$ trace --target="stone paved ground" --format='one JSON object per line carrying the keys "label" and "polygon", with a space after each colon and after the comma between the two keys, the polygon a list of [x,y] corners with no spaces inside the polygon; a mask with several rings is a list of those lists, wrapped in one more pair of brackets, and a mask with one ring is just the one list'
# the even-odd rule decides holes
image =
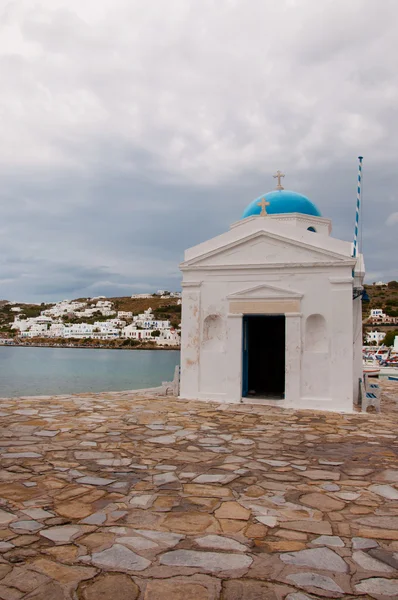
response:
{"label": "stone paved ground", "polygon": [[0,454],[0,598],[4,600],[34,599],[39,600],[215,600],[305,600],[309,598],[398,598],[398,384],[385,382],[382,415],[348,415],[272,409],[259,406],[227,406],[134,396],[127,393],[0,400]]}

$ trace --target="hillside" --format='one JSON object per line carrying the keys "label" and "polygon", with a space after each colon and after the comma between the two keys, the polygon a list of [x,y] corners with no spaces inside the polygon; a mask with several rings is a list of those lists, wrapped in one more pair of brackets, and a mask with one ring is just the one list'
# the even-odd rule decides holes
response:
{"label": "hillside", "polygon": [[115,310],[118,311],[131,311],[135,315],[143,312],[149,308],[151,308],[156,316],[160,319],[168,319],[174,327],[179,327],[181,320],[181,305],[178,305],[178,298],[162,298],[158,297],[144,298],[115,297],[107,299],[112,302]]}
{"label": "hillside", "polygon": [[365,285],[365,289],[371,302],[365,303],[364,302],[362,307],[364,320],[368,318],[371,309],[379,308],[383,309],[383,312],[388,315],[398,317],[398,282],[394,281],[390,281],[387,286],[381,286],[373,284],[371,285]]}
{"label": "hillside", "polygon": [[12,333],[9,325],[14,319],[17,313],[14,312],[10,309],[17,307],[21,307],[21,314],[25,315],[28,318],[36,317],[40,315],[41,311],[45,310],[54,305],[42,303],[41,305],[34,304],[30,304],[18,303],[10,305],[9,303],[4,303],[1,300],[0,305],[0,333]]}
{"label": "hillside", "polygon": [[[157,296],[147,298],[142,298],[120,297],[106,298],[111,302],[115,311],[127,311],[137,315],[151,307],[156,317],[162,320],[170,320],[172,326],[177,329],[180,325],[181,319],[181,305],[178,304],[178,298],[161,298]],[[28,318],[40,316],[41,311],[50,308],[54,304],[46,304],[42,303],[42,305],[17,303],[12,305],[0,303],[0,338],[2,334],[13,335],[10,325],[17,313],[12,310],[14,308],[21,308],[20,314]],[[63,319],[64,323],[75,323],[82,322],[93,323],[98,320],[104,321],[110,318],[96,315],[91,318],[83,317],[84,318],[65,316]],[[87,302],[87,306],[96,304],[97,300],[88,300],[84,297],[76,300]]]}

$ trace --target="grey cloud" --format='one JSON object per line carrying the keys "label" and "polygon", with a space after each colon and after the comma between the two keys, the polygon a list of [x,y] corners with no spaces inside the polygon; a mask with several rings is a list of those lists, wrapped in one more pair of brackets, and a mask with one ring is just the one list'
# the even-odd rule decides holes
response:
{"label": "grey cloud", "polygon": [[144,4],[137,0],[37,0],[34,6],[27,0],[9,1],[0,17],[0,76],[3,82],[0,109],[2,140],[0,147],[0,297],[53,301],[61,296],[108,295],[179,287],[178,266],[185,248],[225,231],[251,200],[275,186],[271,175],[278,167],[286,171],[285,186],[307,194],[333,222],[334,236],[352,239],[355,210],[357,154],[364,154],[363,247],[370,277],[396,279],[397,227],[390,226],[397,209],[397,87],[395,59],[398,49],[395,32],[398,7],[392,0],[384,1],[382,13],[376,0],[323,0],[286,0],[276,3],[252,2],[250,11],[244,2],[174,0]]}

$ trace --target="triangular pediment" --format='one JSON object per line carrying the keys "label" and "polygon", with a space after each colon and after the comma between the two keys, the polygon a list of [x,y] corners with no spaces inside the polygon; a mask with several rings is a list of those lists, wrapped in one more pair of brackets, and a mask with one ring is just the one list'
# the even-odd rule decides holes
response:
{"label": "triangular pediment", "polygon": [[300,240],[294,240],[264,231],[260,231],[221,246],[213,250],[206,252],[183,263],[182,267],[211,268],[277,265],[300,264],[317,264],[343,262],[351,259],[347,256],[319,247],[315,247]]}
{"label": "triangular pediment", "polygon": [[266,284],[262,284],[250,288],[244,289],[229,295],[228,300],[247,300],[251,299],[253,300],[276,299],[300,299],[303,295],[297,292],[288,289]]}

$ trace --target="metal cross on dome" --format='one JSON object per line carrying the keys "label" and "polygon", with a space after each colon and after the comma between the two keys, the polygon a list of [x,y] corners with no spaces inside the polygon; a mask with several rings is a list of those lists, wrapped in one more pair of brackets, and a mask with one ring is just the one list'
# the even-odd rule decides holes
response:
{"label": "metal cross on dome", "polygon": [[281,178],[283,178],[286,176],[279,170],[278,169],[275,175],[273,175],[273,177],[278,179],[278,183],[276,187],[277,190],[282,190],[284,189],[282,185],[281,184]]}
{"label": "metal cross on dome", "polygon": [[270,202],[267,201],[265,197],[263,197],[260,202],[257,203],[258,206],[260,206],[262,210],[261,211],[259,215],[260,216],[267,216],[266,207],[270,205]]}

